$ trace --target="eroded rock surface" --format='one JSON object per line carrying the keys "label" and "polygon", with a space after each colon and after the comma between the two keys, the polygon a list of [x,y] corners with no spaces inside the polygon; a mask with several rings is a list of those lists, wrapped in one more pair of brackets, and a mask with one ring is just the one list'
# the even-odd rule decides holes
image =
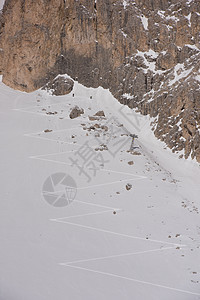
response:
{"label": "eroded rock surface", "polygon": [[79,106],[75,106],[71,111],[69,117],[72,119],[76,118],[82,115],[83,113],[84,115],[84,110],[83,109],[78,107]]}
{"label": "eroded rock surface", "polygon": [[121,102],[132,108],[136,108],[144,114],[149,114],[155,118],[154,129],[155,135],[162,140],[174,151],[184,150],[184,157],[192,156],[200,162],[200,91],[199,87],[200,77],[199,65],[200,59],[200,0],[125,0],[78,0],[47,0],[6,0],[0,22],[0,70],[3,75],[4,83],[14,88],[26,91],[32,91],[42,86],[59,74],[67,74],[87,86],[109,88],[113,95]]}
{"label": "eroded rock surface", "polygon": [[44,89],[48,91],[53,95],[55,95],[57,96],[69,94],[73,89],[74,84],[73,80],[70,79],[65,77],[66,76],[59,75],[54,79],[47,83],[43,88]]}

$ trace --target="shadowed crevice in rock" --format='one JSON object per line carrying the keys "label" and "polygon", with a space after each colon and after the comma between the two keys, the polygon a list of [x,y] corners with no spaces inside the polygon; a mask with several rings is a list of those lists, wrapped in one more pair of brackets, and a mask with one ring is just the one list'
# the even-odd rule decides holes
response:
{"label": "shadowed crevice in rock", "polygon": [[84,0],[76,1],[50,0],[46,1],[16,0],[6,0],[1,18],[0,41],[0,70],[3,75],[3,82],[13,88],[29,92],[44,86],[47,82],[51,81],[59,74],[67,74],[89,88],[101,86],[110,89],[111,93],[122,103],[141,112],[157,118],[153,127],[156,136],[165,142],[175,152],[184,149],[186,158],[190,155],[200,161],[199,131],[200,125],[199,84],[199,65],[200,56],[199,52],[200,36],[200,1],[174,0],[137,0],[133,1],[111,0]]}

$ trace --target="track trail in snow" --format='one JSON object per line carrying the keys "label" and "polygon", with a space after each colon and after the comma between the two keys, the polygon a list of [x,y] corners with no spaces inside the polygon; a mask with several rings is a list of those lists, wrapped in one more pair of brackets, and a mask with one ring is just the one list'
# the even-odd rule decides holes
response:
{"label": "track trail in snow", "polygon": [[[74,206],[78,211],[72,210],[74,213],[59,217],[57,216],[49,218],[50,222],[55,224],[55,230],[59,230],[61,225],[63,230],[66,225],[66,232],[73,230],[75,235],[90,235],[104,242],[108,240],[117,241],[119,245],[125,243],[135,245],[142,243],[141,250],[119,249],[112,249],[106,253],[107,249],[101,255],[97,255],[95,251],[90,253],[88,258],[85,254],[81,257],[81,253],[72,259],[67,259],[61,263],[57,256],[58,265],[81,272],[91,273],[97,276],[109,277],[113,280],[117,279],[121,281],[133,282],[143,286],[150,286],[154,289],[166,290],[181,295],[187,295],[200,296],[196,291],[192,291],[191,287],[187,288],[179,288],[181,285],[169,283],[158,283],[153,280],[142,280],[137,277],[137,273],[133,275],[122,275],[120,264],[122,260],[128,258],[131,263],[141,257],[145,260],[148,255],[157,255],[163,257],[173,257],[178,250],[187,252],[188,244],[181,241],[167,240],[165,235],[163,238],[146,237],[145,233],[146,227],[140,235],[135,233],[138,231],[127,229],[125,225],[126,221],[130,219],[129,209],[123,202],[123,207],[120,206],[120,201],[114,202],[105,203],[104,199],[100,198],[95,202],[92,198],[85,197],[84,191],[91,190],[95,192],[99,189],[101,190],[111,188],[130,181],[133,182],[144,180],[144,186],[148,177],[140,171],[140,175],[136,174],[134,170],[130,171],[122,171],[121,165],[115,165],[115,168],[109,168],[99,169],[100,174],[105,174],[109,173],[113,175],[121,176],[120,179],[109,182],[99,183],[96,182],[90,186],[84,185],[77,189],[84,194],[79,198],[74,200]],[[36,99],[41,101],[36,105],[13,109],[16,113],[25,114],[34,114],[39,119],[43,119],[44,129],[52,129],[53,138],[44,133],[43,131],[27,133],[23,135],[32,142],[36,139],[53,144],[57,144],[58,152],[51,152],[51,146],[49,152],[30,156],[30,160],[37,160],[39,164],[48,163],[55,166],[55,170],[59,169],[59,165],[69,167],[68,163],[57,159],[53,156],[62,154],[67,156],[78,148],[83,143],[73,143],[58,137],[64,132],[70,132],[70,130],[82,130],[80,124],[86,121],[86,119],[81,118],[74,122],[71,128],[66,127],[67,122],[63,126],[61,120],[68,120],[69,107],[67,103],[73,100],[69,96],[66,100],[56,103],[52,103],[52,98],[44,94],[36,95]],[[139,138],[136,143],[136,147],[141,151],[141,160],[144,164],[149,163],[151,168],[156,170],[155,175],[157,179],[161,175],[167,178],[168,182],[173,184],[173,189],[177,191],[177,185],[174,177],[151,150]],[[91,265],[92,263],[105,262],[111,266],[114,259],[119,266],[115,271],[106,271],[101,269],[101,265]],[[48,115],[44,109],[54,112],[62,107],[65,104],[65,112],[61,115]],[[119,227],[117,221],[109,222],[114,211],[118,217],[123,226]],[[104,108],[98,102],[93,111]],[[82,103],[88,101],[88,97],[82,96]],[[130,134],[130,129],[124,124],[125,131]],[[84,208],[83,212],[79,209],[82,205]],[[108,112],[112,115],[112,111],[109,107]],[[117,117],[118,125],[122,123]],[[89,141],[94,139],[88,136]],[[66,145],[69,149],[66,152]],[[109,204],[113,203],[113,206]]]}

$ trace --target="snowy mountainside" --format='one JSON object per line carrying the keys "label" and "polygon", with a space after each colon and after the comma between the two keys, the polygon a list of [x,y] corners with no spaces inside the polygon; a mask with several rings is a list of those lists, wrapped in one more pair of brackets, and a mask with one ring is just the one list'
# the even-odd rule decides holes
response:
{"label": "snowy mountainside", "polygon": [[[76,82],[70,95],[55,97],[42,90],[38,90],[29,94],[12,90],[0,82],[0,128],[2,146],[0,150],[1,166],[1,193],[0,232],[1,252],[0,298],[4,300],[10,299],[51,300],[66,298],[76,300],[128,299],[149,300],[153,299],[195,300],[200,299],[199,237],[200,233],[199,220],[199,185],[200,173],[198,165],[190,159],[186,161],[179,159],[179,155],[171,153],[164,143],[156,140],[150,126],[153,119],[134,112],[126,106],[121,105],[108,90],[87,88]],[[48,194],[44,194],[44,183],[55,174],[68,174],[75,180],[77,188],[77,194],[70,205],[56,207],[57,199],[53,204],[47,196],[52,196],[52,190]],[[74,106],[82,108],[85,113],[74,119],[70,119],[69,115]],[[138,135],[131,150],[132,138],[130,134]]]}
{"label": "snowy mountainside", "polygon": [[199,133],[200,119],[199,61],[200,29],[200,0],[165,0],[159,1],[141,0],[129,1],[119,0],[97,1],[91,0],[69,1],[57,0],[44,1],[18,0],[6,0],[0,22],[0,72],[3,76],[3,82],[13,88],[29,92],[36,90],[61,73],[66,73],[86,86],[95,88],[100,86],[111,91],[114,97],[131,108],[135,108],[143,114],[156,118],[154,125],[155,136],[166,143],[169,148],[184,158],[191,158],[200,162],[200,137]]}

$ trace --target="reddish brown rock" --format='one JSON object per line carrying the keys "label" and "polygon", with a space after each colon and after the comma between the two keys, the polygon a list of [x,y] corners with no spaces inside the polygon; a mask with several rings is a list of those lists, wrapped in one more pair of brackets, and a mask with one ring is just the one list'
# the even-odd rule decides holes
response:
{"label": "reddish brown rock", "polygon": [[67,74],[87,86],[108,88],[118,100],[132,108],[136,107],[144,114],[149,114],[153,117],[158,117],[158,121],[154,125],[155,135],[166,143],[174,152],[184,149],[186,158],[190,155],[200,161],[200,138],[199,131],[200,127],[199,78],[200,74],[199,70],[200,60],[199,48],[200,42],[200,0],[189,1],[185,0],[138,0],[134,1],[112,0],[82,0],[78,1],[70,0],[36,0],[6,0],[0,22],[0,72],[3,76],[3,82],[13,88],[29,92],[41,87],[59,74]]}

